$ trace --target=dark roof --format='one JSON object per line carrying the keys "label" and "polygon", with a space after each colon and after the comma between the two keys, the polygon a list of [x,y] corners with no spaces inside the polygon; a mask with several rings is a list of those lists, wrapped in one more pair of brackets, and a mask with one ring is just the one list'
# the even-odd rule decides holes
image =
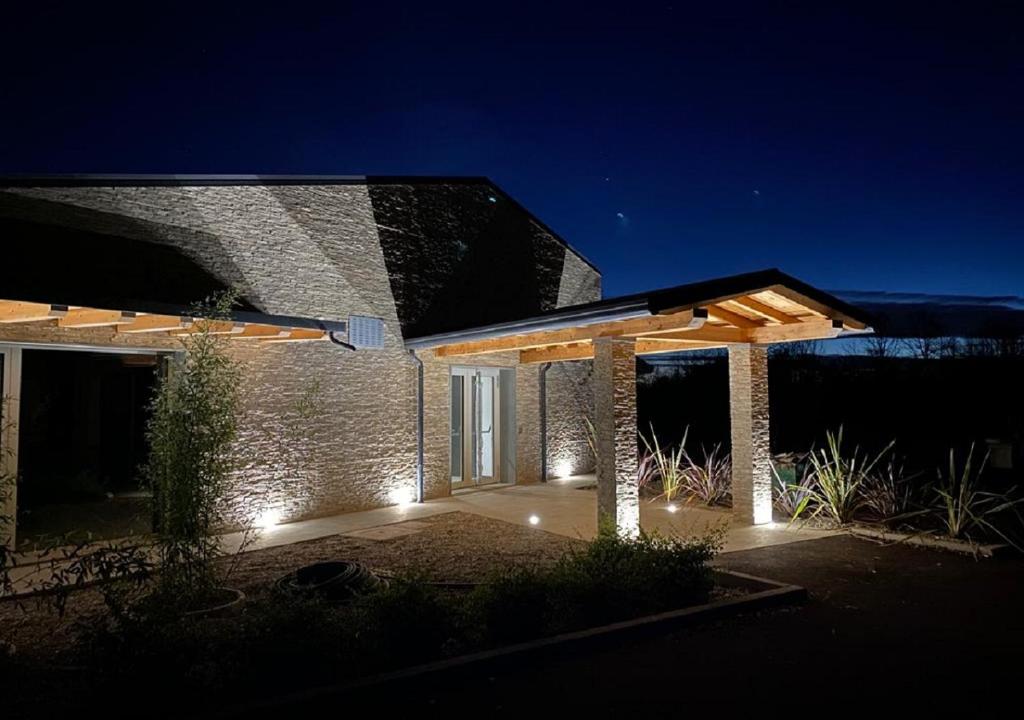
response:
{"label": "dark roof", "polygon": [[555,329],[585,324],[685,310],[732,297],[753,293],[775,286],[783,286],[810,300],[827,306],[837,314],[865,324],[872,323],[869,314],[829,293],[814,287],[777,269],[763,270],[659,289],[582,304],[564,307],[518,320],[406,340],[409,347],[425,347],[441,344]]}
{"label": "dark roof", "polygon": [[486,176],[408,175],[254,174],[137,174],[115,173],[68,173],[59,174],[0,175],[0,188],[37,187],[164,187],[249,186],[279,186],[296,185],[311,186],[350,185],[419,185],[434,184],[457,185],[486,185],[528,217],[537,225],[599,274],[601,270],[561,236],[490,179]]}
{"label": "dark roof", "polygon": [[[197,302],[229,290],[232,285],[211,273],[177,247],[141,239],[136,235],[144,234],[146,223],[123,216],[73,209],[72,216],[87,214],[117,223],[123,234],[98,232],[75,226],[74,217],[60,218],[69,222],[38,222],[21,217],[5,216],[4,210],[12,198],[0,192],[0,234],[7,238],[3,250],[4,273],[0,277],[0,299],[173,315],[189,315]],[[233,316],[238,321],[274,325],[345,331],[343,321],[291,317],[263,312],[245,296],[238,298]],[[15,198],[22,207],[43,207],[53,220],[55,204],[24,198]]]}

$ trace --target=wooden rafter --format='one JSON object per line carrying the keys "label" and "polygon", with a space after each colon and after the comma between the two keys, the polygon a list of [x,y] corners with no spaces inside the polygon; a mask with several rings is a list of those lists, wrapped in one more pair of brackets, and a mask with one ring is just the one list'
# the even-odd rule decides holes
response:
{"label": "wooden rafter", "polygon": [[251,324],[245,326],[241,332],[231,334],[231,339],[235,340],[277,338],[287,338],[292,330],[278,326]]}
{"label": "wooden rafter", "polygon": [[0,300],[0,324],[28,324],[45,322],[65,330],[78,330],[86,328],[108,328],[119,335],[153,334],[173,337],[192,334],[205,330],[213,334],[229,336],[233,339],[249,339],[261,342],[298,342],[323,340],[327,332],[318,329],[273,325],[267,323],[203,319],[160,314],[84,307],[22,301]]}
{"label": "wooden rafter", "polygon": [[125,311],[102,310],[87,308],[75,308],[69,310],[65,316],[59,319],[58,326],[65,328],[79,328],[106,327],[132,323],[136,317],[136,313]]}
{"label": "wooden rafter", "polygon": [[275,338],[259,339],[260,344],[271,344],[314,341],[323,340],[327,337],[326,332],[318,330],[308,329],[290,329],[286,336]]}
{"label": "wooden rafter", "polygon": [[176,331],[190,327],[195,322],[192,318],[154,314],[137,316],[131,324],[117,325],[117,333],[148,333]]}
{"label": "wooden rafter", "polygon": [[[589,359],[593,357],[594,351],[593,343],[589,341],[577,343],[529,349],[520,351],[519,358],[520,363],[524,364]],[[689,340],[673,340],[640,338],[636,340],[635,351],[637,356],[723,347],[725,343],[710,342]]]}
{"label": "wooden rafter", "polygon": [[26,323],[44,321],[62,317],[66,315],[69,309],[65,306],[41,303],[10,301],[0,301],[0,323]]}
{"label": "wooden rafter", "polygon": [[196,334],[200,332],[207,332],[212,335],[235,335],[243,332],[246,326],[246,323],[230,321],[197,319],[191,326],[183,329],[172,331],[171,335],[179,335]]}
{"label": "wooden rafter", "polygon": [[726,322],[738,328],[745,329],[749,329],[759,327],[764,325],[763,321],[751,319],[741,314],[725,308],[720,305],[708,305],[708,313],[711,318]]}
{"label": "wooden rafter", "polygon": [[435,349],[435,355],[441,357],[482,354],[535,348],[586,341],[594,338],[625,335],[641,335],[699,328],[704,324],[704,318],[690,310],[667,315],[656,315],[623,321],[600,323],[558,330],[530,333],[514,336],[449,344]]}
{"label": "wooden rafter", "polygon": [[800,319],[749,296],[745,296],[735,298],[731,301],[760,315],[783,324],[790,324],[801,323]]}
{"label": "wooden rafter", "polygon": [[844,329],[843,320],[827,319],[816,319],[788,325],[753,329],[749,331],[749,343],[766,344],[818,339],[825,339],[837,337]]}
{"label": "wooden rafter", "polygon": [[782,285],[775,285],[766,289],[806,308],[821,317],[841,319],[845,325],[855,330],[862,330],[866,328],[866,324],[821,303],[806,297]]}

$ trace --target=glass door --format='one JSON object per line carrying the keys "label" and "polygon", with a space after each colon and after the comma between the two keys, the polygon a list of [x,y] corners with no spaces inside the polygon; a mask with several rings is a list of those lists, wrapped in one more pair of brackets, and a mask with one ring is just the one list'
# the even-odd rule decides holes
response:
{"label": "glass door", "polygon": [[498,368],[457,368],[452,368],[450,380],[450,455],[451,479],[453,488],[481,485],[500,481],[500,394],[498,379],[501,372]]}

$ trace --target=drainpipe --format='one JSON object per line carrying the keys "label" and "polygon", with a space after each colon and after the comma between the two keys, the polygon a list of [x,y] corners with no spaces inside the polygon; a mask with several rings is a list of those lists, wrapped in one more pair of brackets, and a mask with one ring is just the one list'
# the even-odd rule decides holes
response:
{"label": "drainpipe", "polygon": [[329,339],[331,343],[345,348],[351,351],[355,351],[356,347],[349,343],[341,340],[336,337],[334,331],[329,331],[327,334]]}
{"label": "drainpipe", "polygon": [[546,382],[547,372],[553,363],[548,362],[541,364],[539,372],[539,399],[540,405],[539,409],[540,425],[541,470],[541,482],[547,482],[548,477],[547,426],[546,389]]}
{"label": "drainpipe", "polygon": [[417,455],[416,468],[417,490],[417,503],[424,503],[424,494],[424,367],[423,362],[417,355],[415,349],[409,349],[409,355],[417,367]]}

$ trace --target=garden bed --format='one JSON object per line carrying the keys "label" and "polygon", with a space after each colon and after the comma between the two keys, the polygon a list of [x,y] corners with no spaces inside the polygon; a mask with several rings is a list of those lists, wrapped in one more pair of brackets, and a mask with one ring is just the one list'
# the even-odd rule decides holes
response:
{"label": "garden bed", "polygon": [[433,675],[452,672],[477,674],[494,672],[505,666],[575,653],[650,636],[747,612],[759,611],[806,601],[807,593],[804,588],[738,572],[718,569],[714,572],[716,591],[709,602],[697,605],[487,650],[380,674],[354,681],[322,686],[234,708],[220,717],[262,716],[275,712],[284,712],[298,704],[314,701],[327,704],[347,698],[351,699],[362,692],[378,693],[393,685],[403,685],[413,680],[423,680]]}
{"label": "garden bed", "polygon": [[[228,616],[182,617],[151,609],[116,619],[105,609],[103,585],[72,592],[61,622],[42,604],[46,598],[27,599],[24,612],[12,600],[0,604],[0,626],[10,629],[17,653],[1,660],[18,691],[10,707],[32,707],[36,698],[77,709],[101,702],[115,687],[127,701],[144,701],[126,695],[155,692],[159,684],[178,701],[199,697],[209,708],[315,686],[357,683],[417,666],[468,662],[464,656],[503,657],[507,646],[546,647],[671,622],[693,622],[693,607],[704,606],[712,613],[729,611],[765,588],[711,568],[715,539],[689,544],[667,540],[586,542],[470,514],[452,513],[416,521],[412,531],[381,540],[340,535],[252,552],[224,561],[235,564],[227,583],[247,594],[243,612]],[[393,579],[389,588],[342,605],[274,590],[275,581],[307,564],[340,559],[357,561]]]}
{"label": "garden bed", "polygon": [[1007,553],[1012,549],[1007,543],[982,543],[952,538],[925,531],[909,531],[897,530],[884,527],[861,524],[854,524],[844,529],[852,535],[889,544],[905,543],[905,544],[988,558]]}

